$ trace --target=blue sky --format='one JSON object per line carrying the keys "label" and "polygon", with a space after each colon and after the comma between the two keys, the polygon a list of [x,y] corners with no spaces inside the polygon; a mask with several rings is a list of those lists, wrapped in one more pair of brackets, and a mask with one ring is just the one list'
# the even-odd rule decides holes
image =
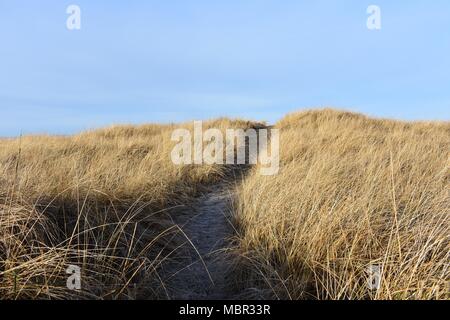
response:
{"label": "blue sky", "polygon": [[[303,108],[331,106],[358,111],[377,116],[404,119],[431,119],[450,120],[450,2],[446,0],[423,1],[351,0],[282,1],[248,0],[210,1],[203,0],[139,1],[74,0],[70,1],[52,0],[0,0],[0,136],[16,135],[20,133],[71,133],[88,128],[117,123],[167,122],[209,118],[221,115],[275,121],[287,112]],[[381,7],[382,30],[372,32],[366,28],[367,8],[371,3]],[[66,9],[71,3],[81,7],[81,30],[69,31],[66,27]]]}

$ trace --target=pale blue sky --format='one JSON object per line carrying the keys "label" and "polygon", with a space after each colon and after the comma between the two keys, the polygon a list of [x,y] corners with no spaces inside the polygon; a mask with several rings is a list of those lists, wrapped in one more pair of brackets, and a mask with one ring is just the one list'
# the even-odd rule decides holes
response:
{"label": "pale blue sky", "polygon": [[[28,133],[72,133],[83,129],[117,123],[165,122],[209,118],[221,115],[275,121],[289,111],[311,107],[332,106],[358,111],[377,116],[404,119],[433,119],[450,120],[450,0],[413,0],[405,1],[371,0],[319,0],[311,1],[289,0],[229,0],[225,1],[197,0],[124,1],[84,0],[63,1],[59,0],[0,0],[0,136]],[[82,12],[82,29],[77,31],[66,30],[66,7],[71,4],[80,5]],[[366,28],[367,6],[377,4],[382,10],[382,30],[370,31]]]}

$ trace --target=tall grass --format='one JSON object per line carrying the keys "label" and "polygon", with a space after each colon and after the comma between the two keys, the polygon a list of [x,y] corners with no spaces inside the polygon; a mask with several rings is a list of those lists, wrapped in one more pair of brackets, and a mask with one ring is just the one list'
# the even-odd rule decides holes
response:
{"label": "tall grass", "polygon": [[[275,298],[306,299],[449,299],[448,285],[450,274],[449,166],[450,126],[448,122],[403,122],[373,119],[358,114],[328,110],[295,113],[287,116],[275,126],[281,130],[281,170],[277,176],[260,176],[258,167],[253,168],[237,188],[238,196],[234,206],[238,236],[236,277],[243,288]],[[176,257],[183,236],[171,219],[172,208],[186,204],[209,184],[222,180],[228,173],[228,166],[174,166],[169,157],[174,145],[170,138],[173,130],[181,127],[192,129],[190,124],[171,125],[117,126],[66,137],[46,136],[30,136],[0,141],[0,299],[64,299],[71,298],[104,299],[169,298],[164,282],[164,265]],[[72,264],[82,267],[82,291],[73,291],[66,288],[66,268]],[[257,124],[238,120],[219,119],[205,123],[203,128],[249,128]],[[378,290],[369,289],[367,269],[371,264],[381,267],[381,286]]]}
{"label": "tall grass", "polygon": [[[177,226],[173,224],[169,212],[170,208],[185,204],[205,186],[222,178],[226,173],[226,168],[213,165],[191,166],[176,166],[171,162],[170,153],[175,143],[171,141],[172,130],[182,127],[192,129],[190,124],[170,125],[116,126],[65,137],[47,136],[27,136],[15,139],[0,140],[0,299],[57,299],[78,298],[101,299],[170,298],[164,287],[164,280],[160,274],[161,265],[174,258],[174,253],[181,242],[177,240],[180,235]],[[68,265],[76,265],[82,268],[82,291],[69,290],[66,286]],[[219,119],[204,124],[205,128],[247,128],[253,124],[246,121]]]}
{"label": "tall grass", "polygon": [[[257,167],[238,189],[238,198],[235,204],[236,222],[239,227],[238,251],[240,272],[237,277],[243,287],[257,289],[274,298],[301,299],[449,299],[450,218],[449,170],[450,126],[449,122],[403,122],[369,118],[363,115],[326,109],[295,113],[287,116],[275,126],[281,130],[281,169],[279,175],[266,177],[259,175]],[[369,276],[366,270],[371,264],[381,267],[381,283],[379,289],[370,289],[367,283]]]}

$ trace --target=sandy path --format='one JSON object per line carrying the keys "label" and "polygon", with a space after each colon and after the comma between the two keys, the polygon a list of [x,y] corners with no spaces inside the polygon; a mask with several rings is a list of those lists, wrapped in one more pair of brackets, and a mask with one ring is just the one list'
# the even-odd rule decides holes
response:
{"label": "sandy path", "polygon": [[232,195],[229,187],[224,183],[212,187],[211,191],[198,198],[189,206],[184,207],[173,215],[174,222],[179,225],[185,234],[186,240],[182,250],[183,261],[179,262],[176,266],[170,266],[169,271],[171,275],[166,283],[171,299],[191,299],[195,300],[210,299],[227,299],[231,297],[227,280],[230,266],[227,256],[228,239],[233,235],[233,228],[230,221],[230,212],[227,204]]}

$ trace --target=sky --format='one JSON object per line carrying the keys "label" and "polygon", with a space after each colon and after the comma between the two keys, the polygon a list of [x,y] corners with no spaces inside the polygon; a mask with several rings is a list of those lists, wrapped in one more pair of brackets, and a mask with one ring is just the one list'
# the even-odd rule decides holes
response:
{"label": "sky", "polygon": [[[365,0],[232,0],[222,1],[200,0],[140,0],[120,1],[92,0],[27,0],[0,0],[0,137],[32,133],[69,134],[89,128],[121,123],[173,122],[206,119],[218,116],[241,117],[274,123],[288,112],[310,108],[333,107],[365,113],[372,116],[411,120],[450,120],[450,0],[411,0],[407,1]],[[81,8],[81,30],[71,30],[66,27],[67,7],[73,4]],[[381,10],[381,30],[369,30],[366,26],[368,5],[377,5]]]}

